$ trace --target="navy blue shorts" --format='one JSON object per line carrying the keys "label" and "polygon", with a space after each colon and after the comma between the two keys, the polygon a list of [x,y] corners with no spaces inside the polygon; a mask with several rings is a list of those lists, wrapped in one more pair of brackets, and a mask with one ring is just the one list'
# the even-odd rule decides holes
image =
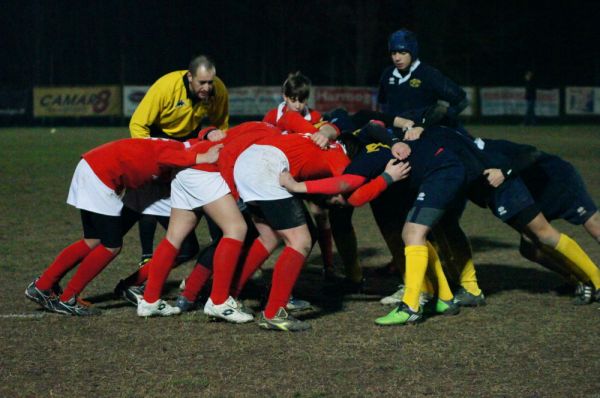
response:
{"label": "navy blue shorts", "polygon": [[546,155],[533,166],[525,171],[522,178],[545,217],[549,220],[563,219],[574,225],[582,225],[598,210],[596,205],[587,190],[582,178],[578,172],[571,164],[556,156]]}
{"label": "navy blue shorts", "polygon": [[[495,216],[504,222],[509,222],[517,217],[519,220],[519,224],[526,225],[539,213],[539,209],[523,181],[519,177],[508,179],[498,188],[491,190],[488,200],[488,206]],[[527,214],[526,219],[522,218],[523,214]]]}
{"label": "navy blue shorts", "polygon": [[423,225],[432,226],[441,218],[446,211],[451,211],[460,214],[464,206],[466,173],[464,165],[461,162],[452,160],[445,163],[428,174],[419,187],[411,209],[408,214],[406,222],[410,222]]}

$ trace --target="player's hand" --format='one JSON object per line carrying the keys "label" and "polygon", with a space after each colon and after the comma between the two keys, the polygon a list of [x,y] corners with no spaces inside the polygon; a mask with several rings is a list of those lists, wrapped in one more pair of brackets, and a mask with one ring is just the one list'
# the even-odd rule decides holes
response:
{"label": "player's hand", "polygon": [[280,185],[287,189],[290,192],[299,192],[299,186],[303,184],[299,183],[298,183],[288,171],[284,171],[280,174],[279,181]]}
{"label": "player's hand", "polygon": [[404,141],[411,141],[418,140],[424,130],[423,127],[410,127],[405,133],[404,137]]}
{"label": "player's hand", "polygon": [[391,151],[394,157],[399,160],[405,160],[410,155],[411,151],[410,147],[405,143],[401,142],[397,142],[392,146]]}
{"label": "player's hand", "polygon": [[312,142],[314,143],[322,149],[327,149],[329,146],[329,139],[321,133],[317,132],[313,134],[312,133],[311,138]]}
{"label": "player's hand", "polygon": [[391,159],[386,166],[385,171],[388,175],[390,175],[395,182],[403,179],[408,177],[411,168],[409,162],[399,162],[395,159]]}
{"label": "player's hand", "polygon": [[219,145],[212,146],[207,152],[200,154],[197,155],[196,160],[196,164],[205,163],[211,164],[214,163],[218,160],[220,150],[225,146],[222,144],[217,144]]}
{"label": "player's hand", "polygon": [[215,129],[208,133],[206,137],[209,141],[214,142],[220,141],[226,137],[226,133],[219,129]]}
{"label": "player's hand", "polygon": [[492,168],[493,169],[488,169],[484,170],[483,174],[485,175],[489,183],[489,184],[495,188],[499,187],[505,180],[505,176],[504,175],[500,169]]}

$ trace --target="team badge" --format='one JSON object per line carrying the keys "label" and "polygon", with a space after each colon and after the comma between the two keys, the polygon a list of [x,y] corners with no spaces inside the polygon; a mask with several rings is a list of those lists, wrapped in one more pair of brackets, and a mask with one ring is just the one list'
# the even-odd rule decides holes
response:
{"label": "team badge", "polygon": [[409,83],[412,88],[416,88],[420,87],[420,86],[422,82],[420,79],[414,78],[409,81]]}

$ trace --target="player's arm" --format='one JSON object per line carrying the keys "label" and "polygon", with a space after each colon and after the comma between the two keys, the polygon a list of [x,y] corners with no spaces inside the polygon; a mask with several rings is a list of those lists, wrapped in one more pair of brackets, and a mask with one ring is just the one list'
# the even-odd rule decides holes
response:
{"label": "player's arm", "polygon": [[533,165],[539,158],[543,154],[536,147],[528,145],[517,144],[504,140],[484,140],[484,152],[490,154],[500,154],[500,156],[495,155],[497,167],[487,169],[483,172],[491,186],[497,187],[503,183],[506,179],[519,175],[524,170]]}
{"label": "player's arm", "polygon": [[399,160],[405,160],[410,155],[411,151],[410,147],[405,143],[403,143],[401,139],[384,127],[376,123],[370,122],[360,130],[359,134],[362,140],[366,140],[370,142],[379,142],[384,144],[391,148],[391,151],[395,158]]}
{"label": "player's arm", "polygon": [[228,96],[228,90],[222,80],[215,76],[214,81],[215,97],[209,115],[209,120],[212,125],[223,131],[227,130],[229,127],[229,119]]}
{"label": "player's arm", "polygon": [[322,194],[331,195],[350,192],[362,185],[366,181],[366,177],[352,174],[346,174],[339,176],[315,180],[311,180],[302,182],[297,182],[289,172],[283,172],[280,176],[279,183],[290,192],[297,193]]}
{"label": "player's arm", "polygon": [[196,144],[191,145],[174,141],[165,141],[158,150],[157,162],[160,166],[167,167],[188,167],[202,163],[213,163],[217,161],[219,152],[223,146],[222,144],[216,144],[206,141],[201,141]]}
{"label": "player's arm", "polygon": [[388,163],[383,173],[379,176],[368,183],[355,190],[348,199],[349,204],[355,207],[359,207],[375,199],[392,184],[407,177],[410,171],[410,165],[406,162],[399,162],[395,159],[391,159]]}
{"label": "player's arm", "polygon": [[468,101],[466,97],[466,93],[460,86],[437,70],[434,72],[438,76],[433,80],[437,82],[436,89],[440,99],[449,103],[446,111],[446,115],[452,118],[456,118],[468,105]]}

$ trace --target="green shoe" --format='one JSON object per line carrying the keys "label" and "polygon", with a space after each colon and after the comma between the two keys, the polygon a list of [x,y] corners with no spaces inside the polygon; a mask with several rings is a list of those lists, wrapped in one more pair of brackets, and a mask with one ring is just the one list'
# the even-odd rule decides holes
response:
{"label": "green shoe", "polygon": [[478,295],[474,295],[470,293],[463,288],[460,288],[458,292],[455,295],[454,299],[454,303],[462,307],[473,307],[482,306],[486,305],[486,300],[484,295],[482,292]]}
{"label": "green shoe", "polygon": [[457,315],[460,311],[460,306],[455,303],[453,299],[447,301],[439,299],[437,299],[435,305],[435,313],[443,315]]}
{"label": "green shoe", "polygon": [[375,323],[382,326],[393,325],[398,325],[413,324],[417,323],[421,321],[423,317],[423,313],[421,307],[417,313],[413,311],[403,302],[401,302],[400,305],[385,316],[376,319]]}

